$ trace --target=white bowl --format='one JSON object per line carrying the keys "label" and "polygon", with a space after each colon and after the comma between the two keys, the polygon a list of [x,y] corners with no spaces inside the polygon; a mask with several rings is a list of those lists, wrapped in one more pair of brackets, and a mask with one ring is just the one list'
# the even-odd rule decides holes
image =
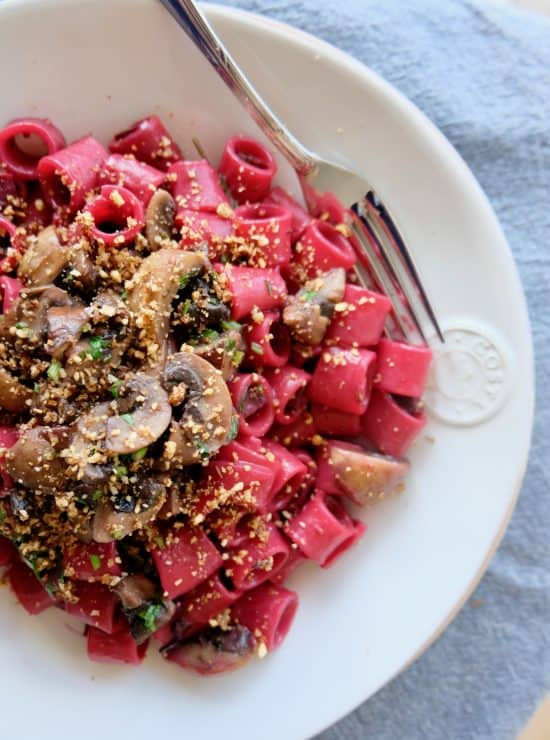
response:
{"label": "white bowl", "polygon": [[[175,733],[188,737],[262,740],[299,739],[319,731],[371,695],[430,644],[459,609],[481,575],[507,524],[524,472],[532,421],[533,385],[531,341],[524,299],[510,252],[488,202],[459,156],[419,111],[368,69],[326,44],[278,23],[212,6],[208,16],[285,122],[313,149],[364,169],[399,216],[443,323],[461,331],[449,334],[451,351],[438,365],[439,392],[431,392],[431,403],[439,418],[459,423],[433,420],[411,455],[413,470],[406,494],[363,514],[370,528],[363,542],[327,572],[308,566],[293,579],[302,603],[293,629],[280,651],[238,673],[209,680],[195,678],[153,656],[140,670],[110,668],[87,663],[84,640],[73,631],[62,614],[53,610],[37,618],[27,616],[5,589],[0,603],[0,713],[4,735],[51,740],[78,735],[79,740],[124,736],[145,740]],[[27,114],[49,116],[72,139],[90,131],[103,140],[145,114],[159,113],[185,150],[191,153],[191,136],[198,136],[212,161],[218,158],[224,138],[235,132],[258,132],[156,0],[4,0],[0,5],[0,66],[4,71],[0,121]],[[499,376],[487,397],[473,381]],[[283,167],[281,182],[292,185],[291,173]],[[455,377],[457,363],[466,374]]]}

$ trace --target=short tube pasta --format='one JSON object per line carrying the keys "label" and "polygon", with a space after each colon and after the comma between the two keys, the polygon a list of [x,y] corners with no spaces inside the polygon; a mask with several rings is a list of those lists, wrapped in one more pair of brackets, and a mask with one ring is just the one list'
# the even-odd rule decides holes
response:
{"label": "short tube pasta", "polygon": [[244,625],[253,633],[258,632],[267,649],[274,650],[281,644],[289,630],[297,610],[298,602],[297,594],[291,590],[269,583],[265,583],[244,595],[232,608],[232,615],[238,623]]}
{"label": "short tube pasta", "polygon": [[244,337],[247,344],[247,363],[253,367],[270,367],[280,368],[286,365],[289,359],[291,344],[290,334],[281,320],[280,314],[275,311],[264,311],[258,322],[254,321],[247,324],[244,330]]}
{"label": "short tube pasta", "polygon": [[389,394],[375,389],[367,410],[361,422],[363,434],[384,454],[395,456],[403,456],[414,440],[426,425],[426,417],[421,411],[409,411],[404,404],[399,402]]}
{"label": "short tube pasta", "polygon": [[248,137],[234,136],[227,140],[219,167],[219,172],[224,178],[233,196],[238,203],[254,202],[262,200],[268,195],[273,178],[277,171],[277,166],[273,155],[259,142]]}
{"label": "short tube pasta", "polygon": [[[61,131],[48,120],[39,118],[19,118],[12,121],[0,131],[0,159],[12,174],[23,180],[35,180],[38,175],[38,163],[43,155],[51,155],[65,147],[65,139]],[[38,153],[32,149],[38,149]]]}
{"label": "short tube pasta", "polygon": [[370,350],[362,349],[328,348],[321,356],[308,387],[308,397],[313,402],[351,414],[360,415],[366,411],[375,374],[376,354]]}
{"label": "short tube pasta", "polygon": [[116,134],[109,144],[109,151],[116,154],[133,156],[138,160],[165,171],[172,163],[182,159],[181,151],[160,119],[156,116],[150,116],[135,123],[128,129]]}

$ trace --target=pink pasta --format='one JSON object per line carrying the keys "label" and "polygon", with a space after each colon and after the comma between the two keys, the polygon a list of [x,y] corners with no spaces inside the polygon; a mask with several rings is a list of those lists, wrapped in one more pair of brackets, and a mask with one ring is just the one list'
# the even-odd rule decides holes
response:
{"label": "pink pasta", "polygon": [[[228,139],[218,160],[188,159],[158,116],[152,114],[112,137],[107,149],[90,134],[67,145],[64,136],[48,119],[15,119],[0,130],[0,304],[3,324],[0,360],[0,567],[19,602],[32,615],[52,607],[81,623],[91,661],[139,666],[152,639],[169,664],[206,676],[231,671],[280,647],[298,610],[298,595],[285,586],[301,564],[326,568],[358,542],[366,531],[367,507],[359,520],[350,507],[364,507],[400,491],[411,466],[404,456],[427,423],[421,398],[431,361],[430,348],[406,344],[395,333],[389,297],[359,285],[355,267],[359,254],[349,228],[349,213],[335,195],[306,189],[306,206],[277,184],[277,161],[264,144],[244,135]],[[366,552],[357,547],[354,557],[359,565]]]}

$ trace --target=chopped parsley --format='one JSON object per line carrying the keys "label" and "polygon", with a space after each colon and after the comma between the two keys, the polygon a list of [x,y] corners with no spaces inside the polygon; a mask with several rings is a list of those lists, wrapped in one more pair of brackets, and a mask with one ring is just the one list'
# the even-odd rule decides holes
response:
{"label": "chopped parsley", "polygon": [[242,329],[242,325],[238,322],[230,320],[231,321],[223,321],[222,320],[221,325],[224,331],[228,331],[233,330],[239,331]]}
{"label": "chopped parsley", "polygon": [[239,429],[239,417],[235,415],[231,417],[231,422],[229,432],[227,439],[227,442],[233,441],[237,437]]}
{"label": "chopped parsley", "polygon": [[92,499],[94,502],[98,502],[102,496],[102,491],[99,489],[98,489],[94,491],[92,495]]}
{"label": "chopped parsley", "polygon": [[156,544],[159,549],[164,549],[165,545],[165,542],[163,537],[159,535],[154,538],[155,545]]}
{"label": "chopped parsley", "polygon": [[191,308],[191,299],[186,299],[182,307],[182,315],[186,316],[187,315],[188,315]]}
{"label": "chopped parsley", "polygon": [[194,278],[200,273],[200,269],[193,269],[184,274],[180,276],[179,282],[179,286],[180,290],[185,289]]}
{"label": "chopped parsley", "polygon": [[232,361],[235,366],[239,366],[241,363],[244,357],[244,353],[242,351],[238,350],[234,352],[232,357]]}
{"label": "chopped parsley", "polygon": [[28,328],[28,326],[27,322],[23,321],[19,322],[18,321],[15,325],[16,329],[20,329],[19,330]]}
{"label": "chopped parsley", "polygon": [[225,349],[230,352],[234,350],[236,346],[236,341],[233,339],[231,339],[227,341],[225,345]]}
{"label": "chopped parsley", "polygon": [[195,440],[195,446],[199,454],[200,460],[208,460],[210,456],[208,449],[204,443],[200,440]]}
{"label": "chopped parsley", "polygon": [[122,301],[126,301],[128,296],[127,290],[123,290],[121,294],[121,299]]}
{"label": "chopped parsley", "polygon": [[259,355],[263,355],[264,351],[260,344],[257,343],[257,342],[253,342],[250,344],[250,348],[253,353]]}
{"label": "chopped parsley", "polygon": [[147,446],[138,450],[132,454],[132,457],[133,461],[139,461],[143,459],[146,455],[148,450]]}
{"label": "chopped parsley", "polygon": [[164,610],[164,607],[160,604],[150,604],[147,606],[142,608],[137,612],[137,616],[142,622],[148,632],[154,632],[156,628],[157,620]]}
{"label": "chopped parsley", "polygon": [[90,562],[93,569],[95,571],[99,570],[101,567],[101,558],[96,554],[90,554],[89,557]]}
{"label": "chopped parsley", "polygon": [[34,383],[33,388],[33,392],[35,393],[39,393],[41,388],[41,385],[38,383]]}
{"label": "chopped parsley", "polygon": [[316,291],[309,290],[305,290],[301,295],[306,302],[311,302],[317,298],[318,294]]}
{"label": "chopped parsley", "polygon": [[61,364],[57,360],[53,360],[48,368],[47,375],[49,379],[55,382],[59,381],[60,377],[61,368]]}
{"label": "chopped parsley", "polygon": [[113,383],[110,388],[110,392],[112,396],[114,399],[118,399],[119,395],[119,390],[122,384],[122,380],[118,379],[116,379]]}
{"label": "chopped parsley", "polygon": [[212,342],[216,340],[219,336],[219,332],[215,330],[211,329],[207,329],[201,333],[200,338],[202,340],[204,340]]}
{"label": "chopped parsley", "polygon": [[87,352],[91,357],[94,361],[99,361],[103,356],[105,352],[109,347],[109,342],[105,338],[98,336],[92,336],[89,341],[89,346],[90,348]]}
{"label": "chopped parsley", "polygon": [[128,425],[133,426],[134,422],[134,418],[132,414],[128,413],[127,413],[120,415],[120,418],[124,420]]}
{"label": "chopped parsley", "polygon": [[128,474],[128,470],[126,466],[124,465],[119,465],[114,468],[114,472],[116,477],[119,478],[126,476]]}

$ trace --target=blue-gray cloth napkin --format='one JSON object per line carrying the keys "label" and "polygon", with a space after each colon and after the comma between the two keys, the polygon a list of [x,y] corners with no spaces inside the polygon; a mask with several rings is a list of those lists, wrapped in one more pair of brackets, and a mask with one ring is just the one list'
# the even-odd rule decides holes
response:
{"label": "blue-gray cloth napkin", "polygon": [[490,198],[510,242],[527,294],[537,357],[537,417],[529,467],[519,502],[506,536],[474,596],[436,644],[410,668],[353,713],[318,738],[328,740],[513,740],[545,693],[550,691],[550,218],[550,20],[541,16],[478,0],[292,0],[216,0],[221,4],[242,8],[285,21],[322,38],[354,55],[396,86],[433,120],[464,157]]}

